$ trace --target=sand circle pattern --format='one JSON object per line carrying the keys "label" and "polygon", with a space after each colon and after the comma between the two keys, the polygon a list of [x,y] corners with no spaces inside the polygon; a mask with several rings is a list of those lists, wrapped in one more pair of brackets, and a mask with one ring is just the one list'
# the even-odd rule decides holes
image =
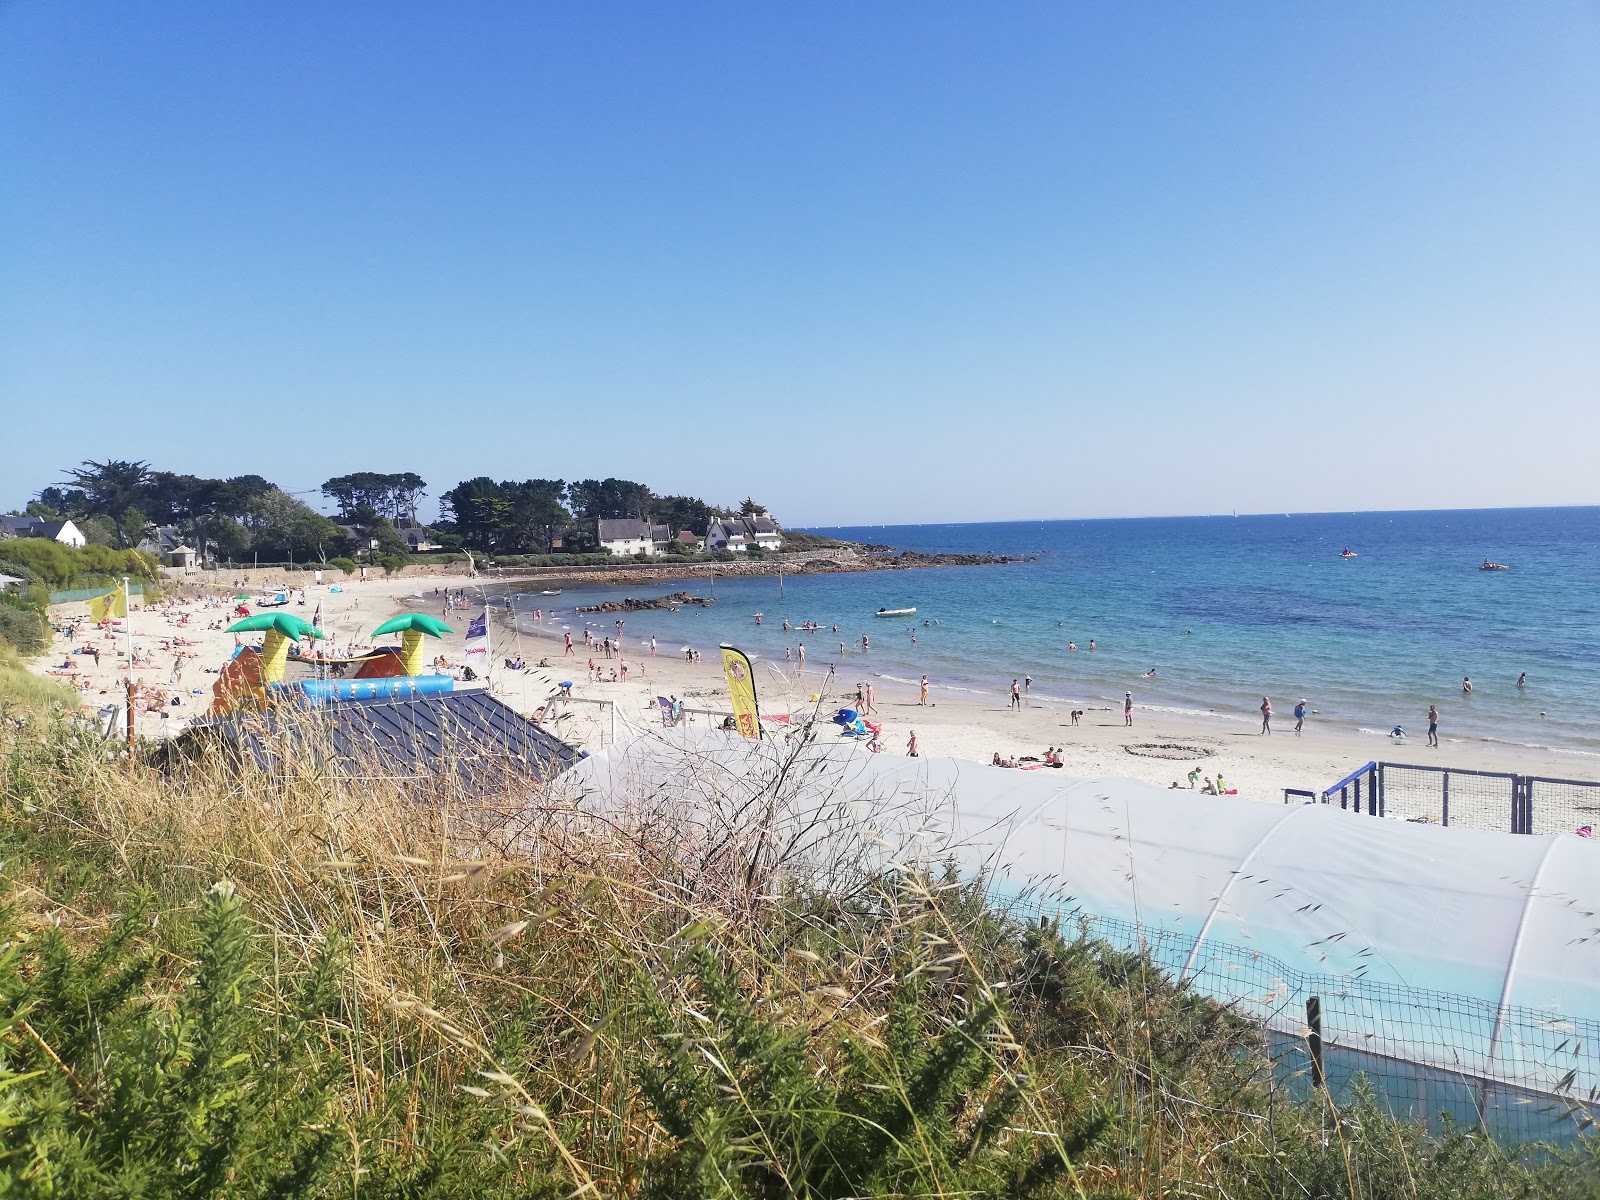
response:
{"label": "sand circle pattern", "polygon": [[1185,760],[1208,757],[1214,754],[1213,750],[1199,746],[1177,743],[1134,743],[1123,747],[1126,752],[1135,756],[1171,760]]}

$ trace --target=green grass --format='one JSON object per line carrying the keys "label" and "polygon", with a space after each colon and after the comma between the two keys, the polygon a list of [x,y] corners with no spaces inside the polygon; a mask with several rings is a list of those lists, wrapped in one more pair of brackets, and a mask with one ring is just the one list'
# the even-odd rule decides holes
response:
{"label": "green grass", "polygon": [[1270,1090],[1257,1031],[1128,954],[993,912],[979,887],[927,869],[864,874],[816,893],[738,840],[655,823],[587,825],[529,783],[498,795],[461,795],[444,779],[422,797],[377,771],[333,781],[293,757],[275,782],[204,764],[182,782],[116,759],[64,722],[29,716],[0,731],[0,1193],[9,1196],[473,1197],[662,1196],[787,1197],[903,1196],[1573,1198],[1600,1194],[1593,1155],[1519,1161],[1467,1130],[1439,1139],[1387,1119],[1372,1104],[1295,1106]]}

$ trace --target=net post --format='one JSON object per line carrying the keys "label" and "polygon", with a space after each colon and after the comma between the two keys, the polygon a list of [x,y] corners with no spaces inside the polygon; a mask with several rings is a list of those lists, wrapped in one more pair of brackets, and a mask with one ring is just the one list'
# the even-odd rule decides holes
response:
{"label": "net post", "polygon": [[1306,1004],[1307,1044],[1311,1060],[1313,1081],[1314,1086],[1326,1093],[1327,1089],[1323,1056],[1322,1023],[1321,1001],[1319,996],[1314,995],[1307,997]]}

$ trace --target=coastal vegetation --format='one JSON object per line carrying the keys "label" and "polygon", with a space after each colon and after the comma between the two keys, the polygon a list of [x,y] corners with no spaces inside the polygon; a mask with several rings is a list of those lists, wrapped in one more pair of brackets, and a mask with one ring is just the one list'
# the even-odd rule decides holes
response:
{"label": "coastal vegetation", "polygon": [[1369,1099],[1293,1101],[1272,1079],[1257,1031],[1129,953],[991,907],[981,886],[930,864],[853,871],[839,863],[826,890],[765,849],[758,829],[628,819],[583,825],[539,783],[522,778],[496,794],[465,794],[444,775],[423,789],[376,769],[331,778],[301,765],[276,779],[201,762],[183,779],[119,759],[65,719],[27,714],[0,727],[0,852],[6,897],[0,939],[0,1191],[15,1196],[529,1197],[1162,1196],[1571,1199],[1598,1194],[1597,1160],[1590,1149],[1515,1158],[1466,1128],[1432,1137],[1386,1118]]}
{"label": "coastal vegetation", "polygon": [[[153,469],[146,461],[88,461],[66,471],[63,483],[45,488],[26,506],[27,516],[73,520],[91,543],[123,550],[152,542],[156,530],[172,530],[204,557],[228,562],[321,563],[363,557],[393,571],[407,562],[414,550],[403,531],[420,530],[440,550],[502,555],[586,554],[598,551],[598,521],[630,517],[666,526],[673,537],[685,529],[702,536],[716,518],[763,513],[765,509],[748,496],[736,506],[722,507],[689,495],[657,495],[647,484],[618,478],[497,480],[484,476],[460,482],[439,494],[440,519],[424,529],[417,508],[429,485],[417,472],[355,472],[330,478],[316,490],[337,509],[337,520],[318,512],[295,495],[257,474],[214,479]],[[675,545],[675,553],[693,553]]]}

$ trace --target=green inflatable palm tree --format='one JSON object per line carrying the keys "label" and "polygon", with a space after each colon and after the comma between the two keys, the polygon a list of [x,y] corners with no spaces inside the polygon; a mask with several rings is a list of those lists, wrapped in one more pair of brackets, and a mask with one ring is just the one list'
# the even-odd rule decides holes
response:
{"label": "green inflatable palm tree", "polygon": [[394,617],[377,628],[373,633],[374,637],[389,633],[402,632],[402,667],[407,676],[421,675],[423,637],[440,638],[443,634],[453,632],[450,626],[438,619],[423,614],[409,613]]}
{"label": "green inflatable palm tree", "polygon": [[236,622],[226,631],[236,633],[265,631],[266,635],[261,652],[261,681],[263,685],[282,681],[290,642],[299,642],[303,637],[324,638],[323,631],[301,618],[287,613],[275,612],[258,614]]}

